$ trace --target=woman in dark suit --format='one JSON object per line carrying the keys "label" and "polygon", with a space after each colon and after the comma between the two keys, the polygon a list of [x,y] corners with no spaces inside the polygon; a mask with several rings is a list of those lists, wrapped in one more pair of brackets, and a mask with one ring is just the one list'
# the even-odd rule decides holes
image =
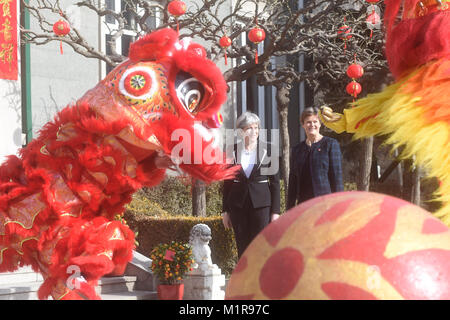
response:
{"label": "woman in dark suit", "polygon": [[321,126],[318,114],[318,108],[305,108],[301,115],[300,122],[305,131],[307,138],[293,148],[290,157],[290,169],[288,189],[288,195],[287,210],[293,207],[297,204],[318,196],[340,191],[344,190],[343,185],[341,155],[339,144],[335,139],[321,135],[319,131]]}
{"label": "woman in dark suit", "polygon": [[225,228],[233,227],[239,259],[247,247],[260,231],[272,221],[278,218],[280,211],[280,191],[278,165],[273,166],[272,161],[278,161],[278,158],[271,160],[268,145],[258,140],[260,125],[259,117],[255,114],[246,112],[237,119],[236,126],[242,138],[241,142],[235,144],[233,152],[234,164],[239,164],[241,167],[237,175],[234,179],[224,181],[223,196],[223,221]]}

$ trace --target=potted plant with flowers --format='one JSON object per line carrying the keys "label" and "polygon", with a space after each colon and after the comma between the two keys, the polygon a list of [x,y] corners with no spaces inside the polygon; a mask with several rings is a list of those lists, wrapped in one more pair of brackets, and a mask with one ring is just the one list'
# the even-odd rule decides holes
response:
{"label": "potted plant with flowers", "polygon": [[159,283],[157,288],[158,294],[158,299],[163,300],[182,300],[184,291],[183,277],[190,271],[192,270],[191,265],[193,263],[192,250],[189,244],[173,241],[172,242],[158,245],[151,252],[150,257],[152,260],[152,272],[158,277]]}

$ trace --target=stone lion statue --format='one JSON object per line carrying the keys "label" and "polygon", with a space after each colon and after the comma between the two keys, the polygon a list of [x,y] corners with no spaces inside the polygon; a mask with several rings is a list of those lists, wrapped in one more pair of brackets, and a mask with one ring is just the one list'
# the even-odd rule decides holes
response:
{"label": "stone lion statue", "polygon": [[218,267],[212,263],[211,254],[211,250],[209,246],[209,242],[212,238],[211,233],[211,229],[205,224],[196,224],[191,230],[190,235],[189,242],[192,248],[193,255],[194,261],[193,268],[202,271],[207,271]]}

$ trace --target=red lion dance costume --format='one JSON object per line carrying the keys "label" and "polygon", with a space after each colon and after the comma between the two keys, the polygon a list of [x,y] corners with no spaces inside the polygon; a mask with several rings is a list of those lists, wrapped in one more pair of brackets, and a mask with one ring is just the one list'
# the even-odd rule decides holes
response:
{"label": "red lion dance costume", "polygon": [[[197,161],[181,163],[179,167],[196,178],[209,182],[231,177],[234,170],[217,161],[209,164],[198,160],[196,153],[209,150],[213,157],[223,157],[203,123],[212,123],[226,97],[226,84],[219,69],[207,59],[205,49],[198,44],[178,40],[176,32],[170,29],[164,29],[145,36],[131,45],[129,59],[118,66],[102,81],[74,104],[58,113],[54,121],[45,125],[39,136],[20,152],[20,158],[11,155],[0,168],[0,272],[16,270],[20,266],[29,265],[44,276],[44,282],[38,292],[39,299],[45,299],[50,295],[55,299],[99,299],[94,289],[98,279],[107,274],[122,274],[131,257],[134,246],[134,233],[114,217],[124,213],[124,205],[130,202],[132,194],[140,187],[157,185],[164,178],[165,170],[156,168],[154,160],[157,153],[171,154],[173,147],[183,145],[178,155],[184,159],[195,156]],[[82,276],[76,286],[65,285],[73,267],[79,270]],[[170,137],[176,129],[181,129],[192,138],[181,141]],[[197,141],[196,151],[192,141]]]}
{"label": "red lion dance costume", "polygon": [[353,103],[353,108],[345,109],[343,115],[335,113],[328,107],[324,107],[321,112],[321,117],[325,125],[339,133],[345,131],[355,134],[356,138],[387,134],[389,137],[386,142],[397,147],[401,145],[405,146],[402,156],[408,158],[415,154],[417,163],[427,169],[428,175],[436,177],[441,181],[437,199],[443,201],[443,206],[435,215],[450,227],[450,100],[448,96],[450,89],[450,0],[386,0],[385,22],[386,28],[386,54],[390,69],[397,81],[382,92],[370,95]]}

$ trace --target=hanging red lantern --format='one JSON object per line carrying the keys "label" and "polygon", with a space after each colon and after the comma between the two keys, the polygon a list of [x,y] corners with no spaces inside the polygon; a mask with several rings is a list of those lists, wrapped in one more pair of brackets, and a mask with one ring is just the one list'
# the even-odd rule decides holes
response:
{"label": "hanging red lantern", "polygon": [[347,25],[343,25],[338,29],[337,33],[340,39],[342,39],[344,42],[344,51],[346,50],[347,46],[347,41],[351,39],[352,37],[353,36],[348,33],[351,33],[352,29]]}
{"label": "hanging red lantern", "polygon": [[171,1],[168,6],[168,10],[171,15],[178,17],[182,15],[186,12],[186,5],[183,1],[175,0],[173,1]]}
{"label": "hanging red lantern", "polygon": [[265,40],[265,31],[262,29],[257,27],[252,29],[251,29],[248,36],[250,41],[251,41],[257,44]]}
{"label": "hanging red lantern", "polygon": [[375,6],[372,5],[368,10],[368,14],[365,21],[366,21],[367,26],[370,30],[370,38],[372,38],[373,33],[373,29],[379,29],[381,26],[381,19],[379,13],[379,8]]}
{"label": "hanging red lantern", "polygon": [[183,1],[175,0],[169,3],[167,9],[168,7],[168,12],[175,17],[177,24],[177,31],[179,34],[179,30],[178,17],[182,15],[186,12],[186,5]]}
{"label": "hanging red lantern", "polygon": [[[258,44],[263,41],[264,41],[266,35],[264,30],[258,27],[254,27],[256,28],[251,29],[248,35],[249,40],[254,43],[257,44]],[[255,59],[255,63],[258,64],[258,49],[256,49]]]}
{"label": "hanging red lantern", "polygon": [[351,95],[352,95],[355,99],[360,92],[361,94],[362,88],[362,87],[359,83],[354,80],[352,80],[346,87],[346,89],[347,93]]}
{"label": "hanging red lantern", "polygon": [[[381,19],[378,13],[374,10],[367,16],[366,21],[368,24],[369,25],[373,26],[372,28],[381,23]],[[370,26],[369,27],[370,29]]]}
{"label": "hanging red lantern", "polygon": [[224,56],[225,58],[225,65],[227,65],[227,54],[226,49],[232,44],[232,40],[227,36],[226,35],[222,37],[221,37],[219,41],[220,46],[223,48],[224,48],[225,52]]}
{"label": "hanging red lantern", "polygon": [[[66,21],[62,19],[61,19],[56,22],[55,22],[53,26],[53,30],[56,35],[60,37],[62,37],[66,35],[70,32],[71,29],[69,23]],[[61,54],[63,54],[62,41],[60,41],[60,50]]]}
{"label": "hanging red lantern", "polygon": [[354,63],[355,64],[352,64],[348,67],[346,72],[349,77],[353,79],[357,79],[361,77],[364,73],[364,70],[362,66],[358,64]]}
{"label": "hanging red lantern", "polygon": [[220,38],[219,43],[221,46],[222,47],[226,48],[230,46],[232,44],[232,40],[227,36],[224,36]]}

